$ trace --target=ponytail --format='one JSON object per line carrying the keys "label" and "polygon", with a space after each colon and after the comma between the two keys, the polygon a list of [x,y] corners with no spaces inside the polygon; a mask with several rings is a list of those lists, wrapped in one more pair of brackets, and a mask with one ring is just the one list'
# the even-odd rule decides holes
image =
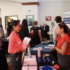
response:
{"label": "ponytail", "polygon": [[58,24],[60,28],[63,28],[64,29],[64,33],[67,33],[70,38],[70,30],[68,26],[63,22],[60,22],[60,24]]}
{"label": "ponytail", "polygon": [[8,22],[8,26],[7,31],[8,37],[10,34],[12,30],[13,32],[13,26],[17,26],[18,25],[20,21],[18,20],[13,20],[12,22]]}
{"label": "ponytail", "polygon": [[70,29],[68,27],[68,34],[70,38]]}

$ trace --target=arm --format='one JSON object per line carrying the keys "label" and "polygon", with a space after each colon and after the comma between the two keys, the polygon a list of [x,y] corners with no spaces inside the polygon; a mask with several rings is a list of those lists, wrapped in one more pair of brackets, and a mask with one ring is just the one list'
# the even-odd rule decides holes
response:
{"label": "arm", "polygon": [[40,41],[42,41],[41,36],[41,30],[38,30],[38,34],[40,38]]}
{"label": "arm", "polygon": [[67,50],[68,42],[66,41],[65,40],[60,50],[58,47],[55,47],[55,50],[59,52],[60,54],[65,55],[65,54]]}

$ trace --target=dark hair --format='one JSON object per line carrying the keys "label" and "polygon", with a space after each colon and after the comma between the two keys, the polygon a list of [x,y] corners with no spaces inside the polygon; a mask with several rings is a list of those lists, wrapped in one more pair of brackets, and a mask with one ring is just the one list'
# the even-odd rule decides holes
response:
{"label": "dark hair", "polygon": [[37,25],[37,21],[33,21],[33,25]]}
{"label": "dark hair", "polygon": [[25,25],[27,27],[28,26],[27,21],[28,20],[24,19],[23,18],[21,28],[22,30]]}
{"label": "dark hair", "polygon": [[61,30],[63,28],[64,29],[64,33],[67,33],[69,36],[70,38],[70,30],[68,26],[63,22],[59,22],[61,23],[57,25],[60,27]]}
{"label": "dark hair", "polygon": [[62,21],[62,20],[61,16],[56,16],[55,21],[58,23]]}
{"label": "dark hair", "polygon": [[10,27],[11,29],[11,22],[8,22],[7,33],[8,37],[10,35],[11,31]]}
{"label": "dark hair", "polygon": [[13,26],[17,26],[19,23],[19,21],[17,20],[13,20],[12,22],[8,22],[9,24],[7,25],[9,25],[7,29],[7,33],[9,33],[10,34],[13,29]]}

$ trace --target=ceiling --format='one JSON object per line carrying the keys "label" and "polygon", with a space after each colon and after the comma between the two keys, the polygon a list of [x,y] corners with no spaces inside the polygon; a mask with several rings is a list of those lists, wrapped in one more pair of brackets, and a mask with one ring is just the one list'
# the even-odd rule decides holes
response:
{"label": "ceiling", "polygon": [[70,0],[0,0],[1,1],[13,1],[22,3],[29,2],[33,2],[44,1],[70,1]]}

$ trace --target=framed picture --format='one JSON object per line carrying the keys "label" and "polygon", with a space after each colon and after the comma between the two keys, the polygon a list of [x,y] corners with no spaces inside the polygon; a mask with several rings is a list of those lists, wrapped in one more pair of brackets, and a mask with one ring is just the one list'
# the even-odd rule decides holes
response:
{"label": "framed picture", "polygon": [[17,15],[13,15],[11,16],[5,16],[5,30],[7,28],[8,24],[8,22],[11,22],[13,20],[18,20],[18,16]]}
{"label": "framed picture", "polygon": [[51,21],[51,16],[46,16],[46,21]]}
{"label": "framed picture", "polygon": [[34,20],[34,15],[26,15],[26,18],[28,22],[28,26],[32,26],[34,24],[32,24]]}

